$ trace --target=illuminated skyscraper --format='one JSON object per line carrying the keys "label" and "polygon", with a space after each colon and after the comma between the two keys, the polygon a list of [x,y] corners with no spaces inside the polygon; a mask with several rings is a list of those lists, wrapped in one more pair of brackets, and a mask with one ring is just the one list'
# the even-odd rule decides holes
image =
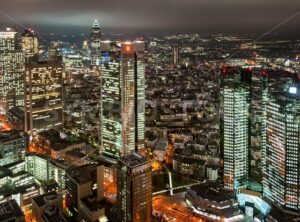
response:
{"label": "illuminated skyscraper", "polygon": [[119,221],[124,222],[150,222],[152,213],[152,176],[151,163],[146,158],[139,155],[140,154],[133,153],[133,154],[125,156],[119,159],[117,167],[117,199],[118,205],[117,216]]}
{"label": "illuminated skyscraper", "polygon": [[62,75],[63,69],[62,62],[52,61],[44,62],[32,62],[26,65],[26,75],[25,108],[25,129],[31,137],[42,131],[45,131],[54,128],[58,129],[62,127]]}
{"label": "illuminated skyscraper", "polygon": [[18,43],[17,38],[17,32],[16,28],[9,27],[4,31],[0,31],[0,102],[3,102],[5,104],[6,108],[10,108],[16,106],[23,106],[24,104],[24,58],[21,50]]}
{"label": "illuminated skyscraper", "polygon": [[102,74],[102,91],[101,134],[102,152],[106,155],[117,158],[123,155],[131,153],[144,147],[145,97],[145,73],[144,46],[144,42],[126,42],[122,43],[112,42],[102,42],[101,46],[102,56],[101,70]]}
{"label": "illuminated skyscraper", "polygon": [[100,65],[101,49],[100,50],[101,42],[101,29],[97,20],[95,20],[93,26],[91,30],[91,66],[93,67],[97,66],[96,67]]}
{"label": "illuminated skyscraper", "polygon": [[256,182],[261,183],[262,181],[262,170],[265,165],[265,160],[266,138],[266,111],[268,99],[268,79],[266,75],[259,70],[252,71],[251,80],[251,109],[250,113],[251,129],[251,141],[250,150],[251,156],[249,155],[250,162],[249,169],[249,177]]}
{"label": "illuminated skyscraper", "polygon": [[39,52],[39,41],[38,36],[34,31],[33,29],[29,28],[27,29],[26,29],[22,35],[22,49],[25,55],[26,60],[27,59],[37,56]]}
{"label": "illuminated skyscraper", "polygon": [[173,64],[178,64],[179,62],[179,55],[180,53],[179,44],[173,44],[172,47],[172,54]]}
{"label": "illuminated skyscraper", "polygon": [[223,73],[221,80],[222,82],[222,92],[221,103],[222,107],[221,118],[222,138],[224,149],[223,153],[224,157],[224,184],[225,188],[233,190],[243,187],[246,187],[248,176],[248,159],[250,132],[250,123],[249,119],[250,107],[250,90],[251,74],[247,73],[240,69],[231,69],[230,71]]}
{"label": "illuminated skyscraper", "polygon": [[265,196],[281,207],[299,212],[300,208],[300,150],[299,146],[300,142],[300,105],[299,88],[294,87],[290,87],[289,92],[281,93],[275,93],[272,95],[267,107],[267,136],[266,159],[266,166],[264,186],[264,196]]}

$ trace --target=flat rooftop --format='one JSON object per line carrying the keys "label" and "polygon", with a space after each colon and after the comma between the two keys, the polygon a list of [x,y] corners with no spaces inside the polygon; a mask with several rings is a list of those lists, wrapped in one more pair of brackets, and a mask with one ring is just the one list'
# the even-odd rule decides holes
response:
{"label": "flat rooftop", "polygon": [[4,221],[8,220],[9,221],[16,221],[13,219],[24,217],[24,215],[22,211],[15,200],[10,200],[6,202],[0,204],[0,221]]}
{"label": "flat rooftop", "polygon": [[195,185],[190,188],[192,190],[196,192],[197,196],[201,197],[201,198],[210,200],[211,201],[221,202],[233,199],[233,192],[230,191],[222,188],[215,185],[203,184],[198,184],[200,185]]}
{"label": "flat rooftop", "polygon": [[21,139],[26,135],[25,132],[21,131],[13,130],[8,130],[10,131],[6,131],[0,132],[0,142],[6,142],[14,140]]}
{"label": "flat rooftop", "polygon": [[59,196],[55,191],[51,191],[53,192],[46,193],[42,195],[37,196],[32,198],[32,202],[33,201],[40,207],[44,206],[46,204],[45,200],[47,199],[52,200],[60,197]]}
{"label": "flat rooftop", "polygon": [[72,178],[79,184],[84,184],[90,181],[91,181],[95,180],[97,176],[96,173],[97,167],[100,165],[94,164],[87,164],[89,165],[85,165],[77,167],[71,167],[68,169],[67,170],[67,174]]}
{"label": "flat rooftop", "polygon": [[148,162],[147,158],[144,157],[136,153],[132,153],[134,154],[127,155],[119,159],[119,161],[123,163],[125,165],[130,167],[134,167],[144,164]]}

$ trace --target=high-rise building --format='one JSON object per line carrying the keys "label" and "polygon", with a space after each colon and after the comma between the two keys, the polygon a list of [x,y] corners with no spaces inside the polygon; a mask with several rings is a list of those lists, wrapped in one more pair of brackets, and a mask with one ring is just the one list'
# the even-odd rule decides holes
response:
{"label": "high-rise building", "polygon": [[266,75],[260,70],[254,70],[251,75],[251,106],[250,110],[251,132],[249,158],[250,163],[249,168],[249,175],[250,179],[261,184],[262,180],[262,170],[265,165],[265,158],[266,136],[266,111],[268,99],[268,79]]}
{"label": "high-rise building", "polygon": [[266,165],[264,175],[265,179],[263,185],[264,196],[265,196],[278,206],[285,209],[294,210],[294,212],[299,212],[300,208],[300,157],[299,147],[300,141],[300,124],[299,120],[300,106],[299,87],[290,87],[288,92],[273,93],[267,107],[267,135],[266,158]]}
{"label": "high-rise building", "polygon": [[26,65],[26,78],[25,82],[26,86],[25,97],[25,130],[29,133],[31,137],[35,135],[40,132],[48,130],[52,128],[57,129],[61,129],[63,120],[62,122],[63,117],[62,112],[62,78],[63,70],[62,63],[58,61],[48,61],[44,62],[32,62]]}
{"label": "high-rise building", "polygon": [[91,30],[91,51],[91,66],[93,67],[97,66],[96,67],[100,65],[101,53],[101,48],[100,50],[101,44],[101,29],[97,20],[95,20],[93,26]]}
{"label": "high-rise building", "polygon": [[221,127],[222,131],[221,135],[224,148],[223,153],[224,157],[224,184],[225,188],[233,190],[239,188],[246,187],[248,176],[248,163],[250,132],[250,123],[249,119],[250,107],[250,91],[251,75],[243,70],[234,68],[222,73],[221,82],[222,87],[221,94]]}
{"label": "high-rise building", "polygon": [[101,133],[101,152],[115,158],[128,154],[141,149],[144,147],[145,107],[145,79],[144,42],[126,42],[122,43],[114,42],[102,42],[101,46],[102,56],[101,70],[102,76]]}
{"label": "high-rise building", "polygon": [[117,169],[117,200],[118,204],[117,215],[118,220],[122,222],[150,222],[152,213],[152,176],[151,163],[145,158],[136,153],[132,153],[134,154],[127,155],[119,159]]}
{"label": "high-rise building", "polygon": [[172,47],[172,58],[173,64],[178,64],[179,62],[179,55],[180,53],[179,44],[173,44]]}
{"label": "high-rise building", "polygon": [[38,55],[39,51],[39,40],[38,36],[34,31],[33,29],[29,28],[27,29],[26,29],[22,35],[21,40],[22,38],[22,49],[25,55],[26,60],[28,60],[30,58],[35,57]]}
{"label": "high-rise building", "polygon": [[17,32],[16,28],[12,27],[8,27],[5,31],[0,31],[0,100],[6,107],[4,108],[11,108],[15,106],[24,106],[24,57],[18,43]]}

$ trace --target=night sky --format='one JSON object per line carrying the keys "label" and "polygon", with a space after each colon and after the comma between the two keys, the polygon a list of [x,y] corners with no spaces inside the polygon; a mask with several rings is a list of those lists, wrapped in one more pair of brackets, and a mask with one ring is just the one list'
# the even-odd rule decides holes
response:
{"label": "night sky", "polygon": [[[17,21],[24,25],[33,27],[41,31],[64,30],[66,31],[75,30],[79,31],[87,29],[93,22],[94,18],[99,18],[102,29],[111,30],[138,30],[146,32],[156,30],[163,32],[170,32],[175,31],[180,32],[191,31],[200,33],[211,32],[215,33],[226,32],[262,33],[268,30],[294,14],[300,10],[300,0],[146,0],[36,0],[1,0],[1,4],[0,25],[10,25]],[[299,34],[300,22],[300,14],[276,30],[277,33]]]}

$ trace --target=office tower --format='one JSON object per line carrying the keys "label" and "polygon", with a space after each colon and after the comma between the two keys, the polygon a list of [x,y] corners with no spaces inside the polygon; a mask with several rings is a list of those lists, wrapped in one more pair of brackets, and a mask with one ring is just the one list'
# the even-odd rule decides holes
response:
{"label": "office tower", "polygon": [[173,44],[172,47],[172,58],[173,64],[178,64],[179,62],[179,57],[180,53],[179,44]]}
{"label": "office tower", "polygon": [[25,129],[30,135],[32,137],[38,133],[44,131],[48,130],[52,128],[59,129],[62,127],[62,81],[62,74],[63,70],[62,63],[57,61],[46,61],[44,62],[32,62],[26,65],[26,78],[25,82],[26,86],[25,97]]}
{"label": "office tower", "polygon": [[266,158],[266,163],[265,178],[263,186],[264,195],[274,203],[280,207],[286,209],[293,210],[296,212],[300,210],[300,160],[299,144],[300,140],[300,124],[299,120],[300,106],[299,87],[290,87],[288,92],[274,93],[272,94],[267,107],[267,135]]}
{"label": "office tower", "polygon": [[28,136],[25,132],[21,131],[12,130],[10,131],[0,132],[0,166],[17,162],[24,159],[25,153],[28,147],[28,144],[29,140]]}
{"label": "office tower", "polygon": [[22,51],[23,51],[25,55],[25,59],[27,60],[28,63],[29,58],[33,58],[38,56],[39,50],[39,41],[38,36],[34,31],[33,29],[29,28],[25,30],[21,37],[22,41]]}
{"label": "office tower", "polygon": [[232,68],[222,73],[221,80],[221,131],[222,129],[221,138],[223,143],[224,167],[224,184],[225,188],[233,190],[239,188],[246,187],[248,176],[248,159],[250,131],[249,130],[250,124],[249,120],[250,104],[250,90],[251,74],[248,73],[241,69],[236,68]]}
{"label": "office tower", "polygon": [[145,73],[144,46],[144,42],[126,42],[122,43],[112,42],[102,42],[101,46],[102,56],[101,70],[102,76],[101,133],[101,152],[109,156],[116,158],[129,153],[142,149],[144,146],[145,98]]}
{"label": "office tower", "polygon": [[118,220],[122,222],[150,222],[152,213],[152,176],[151,163],[145,158],[136,153],[132,153],[134,154],[127,155],[123,157],[118,160],[117,169],[117,200],[118,204],[117,215]]}
{"label": "office tower", "polygon": [[21,50],[18,43],[17,38],[17,32],[16,28],[9,27],[4,31],[0,31],[0,102],[4,104],[5,108],[11,108],[15,106],[24,106],[24,72],[23,68],[24,62],[24,58]]}
{"label": "office tower", "polygon": [[262,169],[265,165],[265,159],[266,137],[266,111],[268,99],[268,79],[266,75],[260,70],[256,70],[252,72],[251,79],[251,101],[250,106],[251,104],[250,116],[251,126],[250,124],[251,130],[251,138],[250,151],[251,155],[249,155],[250,162],[249,169],[249,177],[254,181],[260,183],[262,182]]}
{"label": "office tower", "polygon": [[93,67],[97,66],[96,67],[100,65],[101,49],[100,50],[101,42],[101,30],[99,24],[97,20],[95,20],[93,26],[91,30],[91,66]]}

